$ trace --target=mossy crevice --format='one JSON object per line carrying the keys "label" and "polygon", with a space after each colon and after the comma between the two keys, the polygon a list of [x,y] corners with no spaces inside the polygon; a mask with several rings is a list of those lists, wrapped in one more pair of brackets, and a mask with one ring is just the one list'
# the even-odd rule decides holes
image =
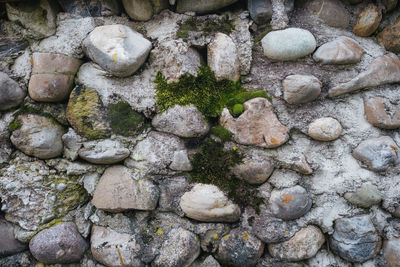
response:
{"label": "mossy crevice", "polygon": [[221,125],[217,125],[213,127],[212,127],[210,131],[211,133],[212,134],[219,138],[222,142],[226,142],[232,139],[233,133],[228,130],[222,126]]}
{"label": "mossy crevice", "polygon": [[145,120],[144,116],[140,113],[133,110],[131,106],[127,102],[121,101],[114,104],[110,104],[108,107],[108,120],[109,118],[111,128],[113,133],[120,135],[126,136],[130,136],[138,133],[144,129],[145,125]]}

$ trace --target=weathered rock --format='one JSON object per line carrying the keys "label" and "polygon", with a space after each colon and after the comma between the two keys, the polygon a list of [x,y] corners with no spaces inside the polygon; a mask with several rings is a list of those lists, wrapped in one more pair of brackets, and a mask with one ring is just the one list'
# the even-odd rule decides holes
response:
{"label": "weathered rock", "polygon": [[320,95],[322,83],[314,76],[310,75],[290,75],[285,78],[282,83],[283,91],[284,97],[283,95],[284,100],[290,104],[298,104],[310,102],[316,99]]}
{"label": "weathered rock", "polygon": [[184,13],[190,11],[192,11],[198,13],[206,13],[213,12],[221,8],[225,7],[234,3],[238,1],[236,0],[204,0],[200,1],[194,0],[178,0],[177,7],[176,11],[179,13]]}
{"label": "weathered rock", "polygon": [[93,196],[92,203],[95,206],[99,209],[114,212],[124,211],[129,209],[144,210],[153,210],[156,208],[159,196],[159,189],[150,181],[145,178],[139,179],[135,179],[132,174],[132,171],[122,165],[120,166],[114,166],[109,168],[105,171],[97,185],[96,190]]}
{"label": "weathered rock", "polygon": [[141,21],[145,21],[150,20],[153,14],[153,9],[150,0],[122,0],[123,5],[126,12],[131,19]]}
{"label": "weathered rock", "polygon": [[66,114],[68,121],[76,132],[89,139],[96,139],[105,138],[110,135],[110,127],[107,118],[107,113],[97,91],[84,86],[78,85],[71,93],[67,108]]}
{"label": "weathered rock", "polygon": [[7,73],[0,72],[0,111],[3,111],[19,105],[22,103],[25,97],[26,93],[25,91],[21,89],[17,82],[8,77]]}
{"label": "weathered rock", "polygon": [[131,266],[144,267],[145,265],[140,259],[140,252],[141,248],[140,244],[136,241],[135,236],[129,234],[116,232],[110,228],[103,227],[95,225],[92,227],[91,240],[91,251],[94,259],[103,264],[107,266]]}
{"label": "weathered rock", "polygon": [[153,12],[156,14],[160,13],[162,10],[167,9],[168,9],[169,5],[169,1],[167,0],[151,0],[152,5],[153,9]]}
{"label": "weathered rock", "polygon": [[328,25],[333,27],[342,28],[346,28],[349,24],[350,19],[350,15],[344,5],[341,1],[329,0],[315,0],[307,3],[307,9],[312,13],[316,15],[324,21]]}
{"label": "weathered rock", "polygon": [[377,38],[380,44],[384,46],[386,50],[390,51],[394,53],[399,53],[400,51],[400,22],[400,18],[398,18],[393,25],[389,26],[385,28],[378,34]]}
{"label": "weathered rock", "polygon": [[160,250],[160,254],[156,257],[152,263],[152,266],[159,266],[163,267],[172,266],[190,266],[196,259],[200,254],[200,242],[197,236],[191,232],[181,228],[176,229],[172,229],[168,234],[167,238],[162,245]]}
{"label": "weathered rock", "polygon": [[[265,24],[270,21],[273,15],[273,6],[271,0],[252,0],[248,1],[248,9],[250,13],[250,15],[253,21],[258,24]],[[284,2],[286,14],[293,10],[294,2],[293,0],[286,0]]]}
{"label": "weathered rock", "polygon": [[299,186],[295,186],[295,187],[283,189],[284,190],[276,190],[272,191],[271,196],[269,201],[272,212],[276,217],[286,220],[291,220],[296,219],[306,214],[310,210],[312,205],[312,201],[307,192],[303,187]]}
{"label": "weathered rock", "polygon": [[367,121],[371,124],[377,127],[385,129],[395,129],[400,127],[400,105],[392,104],[389,99],[382,97],[373,97],[375,98],[370,98],[364,101],[364,109]]}
{"label": "weathered rock", "polygon": [[398,2],[398,0],[382,0],[382,2],[384,5],[386,9],[386,12],[388,12],[394,9],[396,6]]}
{"label": "weathered rock", "polygon": [[385,240],[383,246],[383,253],[388,267],[397,267],[400,261],[400,238],[393,238],[395,239]]}
{"label": "weathered rock", "polygon": [[156,130],[164,132],[173,134],[178,136],[187,138],[194,137],[199,137],[207,134],[210,128],[208,124],[205,120],[203,116],[197,109],[194,105],[185,106],[175,105],[174,107],[170,108],[162,113],[155,116],[152,121],[152,125]]}
{"label": "weathered rock", "polygon": [[353,28],[353,33],[357,35],[358,36],[365,37],[369,36],[374,33],[377,29],[382,19],[382,14],[380,9],[375,5],[371,3],[363,9],[359,15],[358,15],[356,23],[354,27]]}
{"label": "weathered rock", "polygon": [[14,21],[20,23],[24,27],[29,30],[29,34],[30,34],[35,38],[41,39],[53,35],[56,31],[56,18],[58,10],[58,5],[52,1],[46,0],[40,0],[38,1],[34,1],[28,5],[24,2],[14,3],[7,3],[6,6],[7,11],[7,15],[10,21]]}
{"label": "weathered rock", "polygon": [[23,53],[25,49],[29,46],[29,44],[26,40],[19,38],[0,37],[0,58],[4,58],[9,57],[14,58],[18,56]]}
{"label": "weathered rock", "polygon": [[14,233],[14,225],[8,222],[1,216],[0,217],[0,237],[1,235],[0,244],[0,256],[5,256],[12,255],[25,250],[26,249],[26,245],[20,242],[15,238]]}
{"label": "weathered rock", "polygon": [[320,141],[331,141],[335,140],[339,137],[342,132],[343,129],[341,125],[336,119],[329,117],[323,117],[325,118],[320,118],[315,120],[311,123],[309,124],[308,129],[308,134],[314,139]]}
{"label": "weathered rock", "polygon": [[358,160],[369,169],[375,171],[379,172],[387,170],[391,166],[397,163],[398,158],[397,154],[398,148],[397,144],[393,140],[393,139],[387,136],[383,136],[378,138],[371,138],[363,141],[354,149],[352,154],[354,158]]}
{"label": "weathered rock", "polygon": [[273,60],[282,61],[288,61],[293,60],[304,57],[310,54],[315,50],[316,46],[316,41],[313,35],[307,30],[302,29],[298,28],[288,28],[288,29],[276,31],[269,32],[262,40],[262,45],[265,55],[269,58]]}
{"label": "weathered rock", "polygon": [[359,188],[358,188],[356,192],[348,192],[344,194],[344,198],[353,204],[364,208],[368,208],[372,206],[380,203],[382,199],[381,195],[377,187],[373,185],[369,184],[364,184]]}
{"label": "weathered rock", "polygon": [[83,143],[83,147],[78,151],[79,156],[83,159],[89,162],[96,164],[113,164],[119,162],[123,160],[129,156],[130,152],[127,148],[123,147],[119,142],[107,139],[100,141],[94,141]]}
{"label": "weathered rock", "polygon": [[76,160],[77,159],[79,154],[78,153],[80,148],[81,148],[84,141],[84,138],[79,135],[71,128],[69,128],[67,133],[62,136],[62,140],[64,145],[64,156],[68,159],[72,161]]}
{"label": "weathered rock", "polygon": [[205,258],[200,257],[194,262],[193,263],[190,267],[221,267],[219,263],[215,260],[213,256],[210,255]]}
{"label": "weathered rock", "polygon": [[359,44],[354,40],[345,36],[341,36],[336,39],[332,41],[326,43],[319,47],[313,56],[314,60],[323,64],[353,64],[358,63],[361,59],[363,54],[363,50]]}
{"label": "weathered rock", "polygon": [[335,231],[330,239],[330,246],[332,250],[345,260],[358,263],[364,262],[375,257],[381,247],[381,239],[377,232],[368,215],[355,216],[355,217],[339,219],[335,221]]}
{"label": "weathered rock", "polygon": [[66,222],[57,224],[47,229],[42,230],[32,238],[29,244],[30,251],[37,260],[45,264],[62,264],[79,262],[88,247],[87,243],[79,233],[75,224],[71,222]]}
{"label": "weathered rock", "polygon": [[217,80],[229,79],[237,82],[240,77],[240,68],[239,59],[236,46],[232,39],[227,35],[223,33],[217,33],[214,38],[207,47],[207,62],[211,69],[215,74]]}
{"label": "weathered rock", "polygon": [[272,104],[265,98],[255,98],[243,103],[244,111],[238,118],[234,118],[226,108],[223,110],[220,119],[220,124],[234,134],[234,140],[240,144],[261,146],[259,147],[273,148],[277,147],[285,143],[289,139],[288,130],[278,119],[272,108]]}
{"label": "weathered rock", "polygon": [[30,79],[28,89],[30,97],[34,100],[45,102],[57,102],[65,100],[69,95],[73,87],[74,77],[79,68],[82,63],[80,60],[60,54],[42,53],[34,53],[31,60],[32,66],[32,75]]}
{"label": "weathered rock", "polygon": [[56,157],[62,154],[63,146],[62,140],[61,138],[64,133],[64,128],[53,120],[39,115],[29,114],[18,116],[16,122],[21,127],[12,132],[11,140],[14,145],[25,154],[43,159],[47,159]]}
{"label": "weathered rock", "polygon": [[208,184],[196,184],[191,191],[187,192],[181,197],[180,206],[187,217],[200,221],[207,222],[234,222],[238,220],[240,216],[240,209],[238,205],[232,203],[218,187]]}
{"label": "weathered rock", "polygon": [[334,87],[329,90],[329,96],[333,97],[352,92],[358,90],[382,85],[395,83],[400,82],[400,60],[395,54],[389,53],[389,54],[376,58],[369,66],[366,70],[351,80]]}
{"label": "weathered rock", "polygon": [[118,15],[122,12],[119,4],[117,0],[91,0],[90,2],[82,0],[73,0],[75,1],[67,0],[57,0],[64,12],[75,14],[85,17],[98,17],[103,16]]}
{"label": "weathered rock", "polygon": [[162,211],[171,211],[181,216],[185,215],[179,205],[181,198],[185,191],[187,191],[189,184],[185,177],[177,177],[175,178],[171,178],[165,179],[159,183],[160,193],[159,204],[158,208]]}
{"label": "weathered rock", "polygon": [[82,44],[85,52],[94,62],[98,64],[104,69],[114,75],[120,77],[130,76],[139,69],[146,60],[151,48],[151,42],[144,38],[141,34],[134,31],[130,28],[124,25],[116,24],[96,27],[85,39]]}
{"label": "weathered rock", "polygon": [[281,259],[291,261],[298,261],[310,258],[316,255],[321,246],[325,242],[325,238],[323,234],[319,228],[315,226],[311,225],[298,231],[292,238],[287,241],[281,243],[273,244],[268,244],[268,250],[271,256]]}
{"label": "weathered rock", "polygon": [[268,182],[269,183],[277,189],[292,187],[298,184],[298,183],[301,178],[300,174],[297,173],[293,171],[281,169],[276,169],[269,179]]}

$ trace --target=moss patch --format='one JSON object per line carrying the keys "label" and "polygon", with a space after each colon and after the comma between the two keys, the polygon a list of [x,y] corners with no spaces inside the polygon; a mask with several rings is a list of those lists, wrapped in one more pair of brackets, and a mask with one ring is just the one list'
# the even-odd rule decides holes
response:
{"label": "moss patch", "polygon": [[129,136],[139,132],[144,128],[145,124],[145,119],[143,115],[133,110],[127,102],[122,101],[115,104],[110,104],[108,107],[108,117],[112,131],[116,134],[125,136]]}
{"label": "moss patch", "polygon": [[218,125],[211,128],[211,133],[219,138],[223,142],[229,141],[233,135],[234,134],[222,126],[220,125]]}
{"label": "moss patch", "polygon": [[243,114],[243,111],[244,109],[242,104],[235,104],[232,109],[232,114],[235,116],[239,116],[242,112]]}
{"label": "moss patch", "polygon": [[22,126],[20,122],[16,119],[12,121],[9,125],[9,131],[12,132],[18,129]]}

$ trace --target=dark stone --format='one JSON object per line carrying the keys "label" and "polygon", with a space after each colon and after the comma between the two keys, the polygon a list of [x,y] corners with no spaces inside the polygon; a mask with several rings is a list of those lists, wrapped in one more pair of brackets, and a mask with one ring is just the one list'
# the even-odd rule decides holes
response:
{"label": "dark stone", "polygon": [[21,89],[17,82],[16,82],[9,77],[6,73],[0,72],[0,111],[6,110],[10,108],[15,107],[21,104],[24,99],[26,93],[25,91]]}
{"label": "dark stone", "polygon": [[25,250],[26,249],[26,245],[22,243],[15,239],[14,234],[14,229],[13,224],[7,222],[0,214],[0,256],[5,256],[12,255]]}
{"label": "dark stone", "polygon": [[116,0],[89,0],[91,1],[85,0],[57,0],[64,12],[75,14],[85,17],[90,17],[88,16],[95,17],[115,15],[120,15],[121,9],[119,2]]}
{"label": "dark stone", "polygon": [[[14,58],[18,56],[23,53],[23,52],[26,48],[29,45],[27,41],[23,39],[9,38],[4,38],[0,37],[0,58],[2,58],[9,57]],[[0,17],[1,15],[1,7],[0,9]]]}
{"label": "dark stone", "polygon": [[[253,21],[257,24],[265,24],[269,22],[271,20],[273,12],[272,8],[272,4],[271,0],[249,0],[248,3],[248,9],[250,13],[250,15]],[[289,13],[293,10],[294,6],[294,0],[285,0],[285,13]]]}

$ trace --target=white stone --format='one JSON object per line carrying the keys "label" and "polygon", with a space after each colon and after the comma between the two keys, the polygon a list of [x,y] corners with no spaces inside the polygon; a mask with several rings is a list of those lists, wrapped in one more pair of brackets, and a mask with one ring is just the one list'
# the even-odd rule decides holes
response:
{"label": "white stone", "polygon": [[339,138],[340,135],[343,129],[341,125],[336,119],[329,117],[323,117],[325,118],[320,118],[312,122],[308,127],[308,134],[314,139],[320,141],[332,141],[338,138]]}
{"label": "white stone", "polygon": [[130,153],[128,149],[123,147],[118,141],[115,141],[107,139],[106,140],[94,141],[83,143],[83,148],[80,149],[78,153],[81,158],[89,162],[97,164],[113,164],[123,160],[128,157]]}

